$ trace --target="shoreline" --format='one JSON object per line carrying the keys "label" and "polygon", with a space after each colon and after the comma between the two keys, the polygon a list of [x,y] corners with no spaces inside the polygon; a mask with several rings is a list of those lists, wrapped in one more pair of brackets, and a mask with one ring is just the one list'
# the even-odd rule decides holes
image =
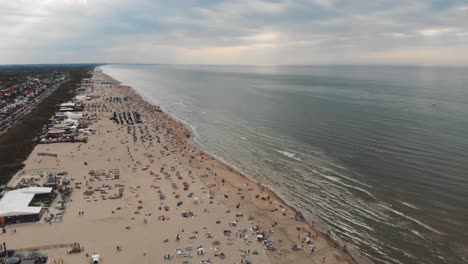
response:
{"label": "shoreline", "polygon": [[[358,249],[351,246],[346,246],[346,242],[340,241],[339,237],[332,232],[330,234],[330,229],[317,217],[311,213],[307,212],[302,212],[300,208],[296,208],[293,201],[291,201],[287,198],[285,198],[277,191],[273,187],[270,183],[266,184],[255,180],[255,178],[246,174],[236,167],[228,163],[221,157],[216,156],[205,149],[203,149],[203,145],[197,142],[195,133],[188,122],[176,116],[148,98],[142,93],[138,91],[130,85],[123,83],[106,73],[99,67],[95,67],[115,81],[120,85],[127,87],[131,90],[144,101],[151,105],[158,108],[164,114],[174,121],[180,123],[183,127],[191,136],[186,140],[188,144],[200,149],[205,155],[210,157],[228,169],[239,175],[243,179],[259,186],[271,196],[290,209],[295,212],[297,216],[297,220],[306,224],[315,231],[320,232],[322,236],[328,240],[328,242],[333,244],[335,248],[341,248],[346,255],[348,255],[349,259],[352,263],[371,263],[368,259],[358,253]],[[304,213],[308,214],[314,219],[309,219],[304,216]],[[317,228],[316,224],[322,227]],[[333,235],[336,238],[332,238]]]}
{"label": "shoreline", "polygon": [[[95,127],[98,133],[89,136],[88,143],[62,143],[37,145],[26,161],[26,166],[11,179],[10,183],[15,182],[22,172],[51,168],[66,171],[69,179],[76,188],[73,192],[62,221],[48,225],[42,222],[17,225],[8,228],[18,228],[18,233],[7,233],[5,239],[10,248],[31,248],[43,245],[63,244],[75,241],[84,246],[86,254],[97,252],[103,256],[104,262],[121,263],[132,261],[143,263],[159,262],[167,252],[179,252],[175,248],[181,248],[190,255],[189,246],[203,245],[206,249],[206,255],[192,255],[193,261],[207,260],[217,263],[224,259],[230,263],[242,263],[248,259],[253,263],[354,263],[351,257],[320,232],[298,217],[297,210],[273,191],[261,185],[193,144],[186,136],[190,130],[181,122],[148,101],[131,87],[122,85],[110,77],[95,69],[92,79],[96,82],[92,100],[86,103],[85,112],[98,115]],[[109,119],[114,111],[137,111],[141,113],[143,124],[117,124]],[[68,263],[83,263],[84,254],[70,255],[63,251],[49,250],[48,254],[54,259],[62,259]],[[121,190],[121,196],[115,199],[102,195],[87,196],[80,186],[102,191],[106,188],[109,197],[115,197],[115,190],[105,187],[114,182]],[[120,177],[107,182],[90,172],[106,170],[106,175],[117,170]],[[56,158],[35,156],[41,152],[50,152],[58,154]],[[185,217],[183,212],[193,212],[193,216]],[[126,250],[115,252],[116,245]],[[178,189],[183,180],[184,190]],[[102,81],[112,83],[103,87]],[[92,177],[99,179],[88,182]],[[184,260],[179,255],[175,259]]]}

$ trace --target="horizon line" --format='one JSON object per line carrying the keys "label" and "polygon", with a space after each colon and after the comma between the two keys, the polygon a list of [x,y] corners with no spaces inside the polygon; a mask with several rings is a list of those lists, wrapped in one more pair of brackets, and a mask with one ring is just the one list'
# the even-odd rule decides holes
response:
{"label": "horizon line", "polygon": [[96,65],[96,66],[117,64],[120,65],[163,65],[186,66],[236,66],[259,67],[303,67],[338,66],[372,66],[403,67],[401,66],[410,67],[454,67],[459,68],[468,67],[468,64],[416,64],[404,63],[400,64],[392,63],[394,64],[388,63],[335,63],[311,64],[206,64],[200,63],[196,64],[192,63],[151,63],[129,62],[67,62],[63,63],[29,63],[7,64],[0,64],[0,67],[13,66],[25,66],[60,65]]}

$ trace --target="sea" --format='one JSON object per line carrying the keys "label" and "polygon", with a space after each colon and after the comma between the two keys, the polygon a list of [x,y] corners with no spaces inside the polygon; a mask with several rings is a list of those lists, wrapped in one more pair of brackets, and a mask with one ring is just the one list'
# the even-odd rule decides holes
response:
{"label": "sea", "polygon": [[110,64],[101,66],[102,70],[124,84],[131,86],[146,99],[185,124],[193,132],[195,144],[256,181],[271,187],[286,201],[303,212],[307,219],[322,230],[331,230],[331,235],[375,263],[408,264],[450,263],[457,264],[468,263],[468,69],[463,67],[346,65],[314,66],[232,66]]}

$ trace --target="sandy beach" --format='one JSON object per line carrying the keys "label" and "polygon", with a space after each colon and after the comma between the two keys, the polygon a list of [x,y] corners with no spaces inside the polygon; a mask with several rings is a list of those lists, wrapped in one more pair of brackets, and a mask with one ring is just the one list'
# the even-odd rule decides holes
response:
{"label": "sandy beach", "polygon": [[[103,263],[318,263],[353,263],[342,249],[336,247],[321,234],[299,219],[295,211],[283,203],[276,195],[198,149],[189,142],[190,133],[184,126],[144,100],[129,87],[121,84],[96,69],[92,78],[94,89],[88,95],[94,98],[85,102],[84,114],[90,117],[97,132],[89,135],[87,143],[62,143],[37,145],[25,163],[25,167],[12,178],[8,186],[13,186],[21,175],[29,171],[64,171],[73,188],[73,192],[68,203],[62,221],[27,223],[7,226],[7,232],[1,236],[11,249],[39,248],[41,252],[48,254],[54,264],[61,258],[65,264],[91,263],[90,256],[95,253],[100,255]],[[114,113],[138,113],[143,123],[135,124],[118,124],[110,119]],[[71,255],[67,253],[71,248],[66,246],[54,248],[48,246],[78,243],[85,251]],[[55,153],[57,157],[39,156],[38,153]]]}

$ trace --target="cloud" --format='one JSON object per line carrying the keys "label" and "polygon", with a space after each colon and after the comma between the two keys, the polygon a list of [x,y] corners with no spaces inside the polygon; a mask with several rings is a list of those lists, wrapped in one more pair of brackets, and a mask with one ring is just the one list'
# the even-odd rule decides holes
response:
{"label": "cloud", "polygon": [[383,35],[389,36],[394,38],[398,38],[401,39],[411,37],[411,35],[403,33],[395,32],[391,32],[393,33],[386,33]]}
{"label": "cloud", "polygon": [[450,28],[429,28],[421,30],[419,32],[422,36],[427,37],[435,37],[439,36],[443,34],[452,33],[459,31],[461,29],[456,28],[452,28],[448,27]]}
{"label": "cloud", "polygon": [[334,6],[334,2],[336,1],[332,0],[312,0],[313,3],[324,8],[330,8]]}
{"label": "cloud", "polygon": [[278,33],[261,33],[253,35],[242,37],[240,38],[242,39],[255,42],[269,42],[278,40],[280,38],[280,34]]}
{"label": "cloud", "polygon": [[[415,64],[440,63],[468,64],[468,56],[455,56],[451,50],[455,50],[460,54],[468,54],[467,36],[468,24],[466,17],[467,5],[453,1],[438,5],[428,0],[359,1],[341,0],[193,0],[189,1],[179,0],[170,1],[156,0],[0,0],[0,63],[97,62],[193,63],[253,64],[392,63],[398,62]],[[445,59],[435,53],[446,54]]]}
{"label": "cloud", "polygon": [[284,12],[288,9],[290,3],[286,2],[278,2],[259,0],[243,0],[239,1],[228,1],[222,2],[213,8],[199,8],[200,12],[205,12],[205,14],[211,14],[214,12],[220,15],[225,16],[233,15],[237,16],[245,14],[257,13],[272,14],[276,14]]}
{"label": "cloud", "polygon": [[[257,44],[230,46],[222,46],[197,49],[188,48],[180,50],[177,55],[180,60],[184,60],[188,63],[215,64],[243,64],[247,62],[249,64],[273,64],[271,51],[277,46],[275,44],[265,43],[259,43]],[[248,59],[244,58],[247,54]]]}

